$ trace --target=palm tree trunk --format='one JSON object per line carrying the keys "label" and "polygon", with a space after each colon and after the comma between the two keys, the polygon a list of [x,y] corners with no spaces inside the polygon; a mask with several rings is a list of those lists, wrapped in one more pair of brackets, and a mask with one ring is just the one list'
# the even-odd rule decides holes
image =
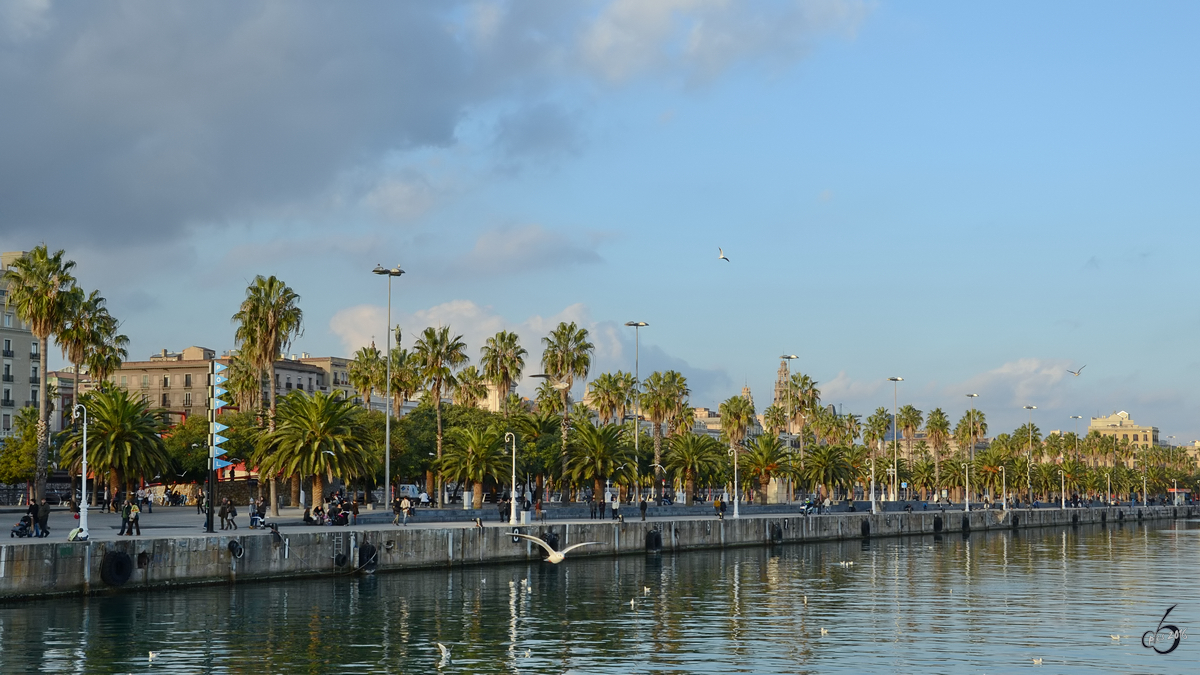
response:
{"label": "palm tree trunk", "polygon": [[655,478],[653,488],[651,494],[657,497],[662,497],[659,491],[661,483],[660,475],[662,436],[662,423],[656,422],[653,427],[654,441],[654,464],[655,462],[654,473]]}
{"label": "palm tree trunk", "polygon": [[41,337],[39,341],[39,376],[41,380],[38,385],[38,404],[39,408],[37,457],[36,455],[35,502],[39,503],[44,496],[48,471],[49,434],[48,436],[49,422],[47,378],[48,337]]}
{"label": "palm tree trunk", "polygon": [[[442,455],[443,436],[442,423],[440,400],[440,392],[437,388],[434,392],[437,428],[436,441],[437,458],[440,462]],[[437,484],[437,495],[436,502],[439,508],[444,508],[444,491],[442,488],[442,480],[440,470],[436,478]]]}
{"label": "palm tree trunk", "polygon": [[314,508],[318,505],[323,504],[323,483],[321,475],[319,473],[313,475],[312,488],[311,507]]}
{"label": "palm tree trunk", "polygon": [[480,481],[475,481],[473,487],[473,497],[472,508],[477,509],[482,508],[483,496],[483,490],[484,484]]}
{"label": "palm tree trunk", "polygon": [[570,503],[573,501],[568,487],[570,482],[567,480],[568,470],[568,464],[567,443],[569,428],[568,390],[564,389],[562,394],[563,404],[563,418],[561,426],[561,441],[562,485],[560,489],[562,493],[562,503]]}
{"label": "palm tree trunk", "polygon": [[292,475],[290,483],[290,505],[297,508],[300,504],[300,498],[302,478],[298,472]]}
{"label": "palm tree trunk", "polygon": [[689,506],[693,504],[693,496],[695,489],[695,482],[694,475],[691,470],[685,471],[685,500],[684,498],[685,505]]}

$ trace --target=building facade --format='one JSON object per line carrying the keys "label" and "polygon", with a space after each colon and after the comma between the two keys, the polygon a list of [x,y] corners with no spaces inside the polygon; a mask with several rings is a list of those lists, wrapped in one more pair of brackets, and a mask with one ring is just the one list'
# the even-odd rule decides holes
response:
{"label": "building facade", "polygon": [[1126,411],[1119,411],[1107,416],[1090,418],[1088,433],[1095,432],[1107,437],[1113,437],[1120,441],[1128,440],[1133,447],[1148,448],[1159,443],[1159,428],[1151,426],[1138,425]]}
{"label": "building facade", "polygon": [[[16,414],[24,407],[36,407],[43,378],[39,372],[39,343],[33,336],[29,326],[17,317],[15,309],[8,304],[8,288],[0,277],[0,344],[3,350],[0,354],[0,370],[2,374],[0,387],[0,439],[11,435]],[[26,252],[5,252],[0,255],[0,272],[6,271],[13,262],[24,256]]]}

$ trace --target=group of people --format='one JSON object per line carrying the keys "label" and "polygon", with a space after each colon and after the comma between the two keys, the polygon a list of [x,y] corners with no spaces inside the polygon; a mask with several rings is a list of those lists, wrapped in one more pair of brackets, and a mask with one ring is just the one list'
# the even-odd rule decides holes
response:
{"label": "group of people", "polygon": [[50,507],[46,498],[42,498],[39,503],[31,503],[26,512],[29,519],[32,523],[33,532],[32,536],[41,538],[49,536],[48,521],[50,511]]}
{"label": "group of people", "polygon": [[347,500],[340,490],[331,496],[327,509],[321,504],[317,504],[313,509],[305,508],[303,519],[306,525],[334,525],[339,526],[356,525],[360,511],[357,499]]}

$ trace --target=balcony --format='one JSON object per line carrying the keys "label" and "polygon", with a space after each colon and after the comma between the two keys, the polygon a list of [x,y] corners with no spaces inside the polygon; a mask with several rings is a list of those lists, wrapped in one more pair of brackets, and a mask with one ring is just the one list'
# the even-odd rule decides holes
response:
{"label": "balcony", "polygon": [[11,399],[0,399],[0,407],[12,408],[15,407],[15,401]]}
{"label": "balcony", "polygon": [[13,350],[9,349],[4,349],[2,352],[4,358],[14,358],[15,354]]}
{"label": "balcony", "polygon": [[39,408],[39,402],[35,400],[26,400],[24,407],[29,408]]}
{"label": "balcony", "polygon": [[3,374],[0,378],[4,382],[10,382],[8,383],[14,382],[15,379],[13,375],[9,374]]}
{"label": "balcony", "polygon": [[40,384],[40,377],[38,376],[30,376],[29,381],[30,384]]}
{"label": "balcony", "polygon": [[39,358],[39,354],[36,352],[31,352],[30,355],[31,360],[37,361]]}

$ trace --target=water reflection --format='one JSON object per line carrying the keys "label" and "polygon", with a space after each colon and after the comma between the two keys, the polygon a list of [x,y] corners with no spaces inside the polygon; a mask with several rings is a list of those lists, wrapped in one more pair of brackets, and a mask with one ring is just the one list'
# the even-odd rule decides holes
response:
{"label": "water reflection", "polygon": [[1193,625],[1198,583],[1190,568],[1200,545],[1200,523],[1137,524],[835,543],[659,556],[571,560],[560,566],[531,564],[163,592],[0,606],[0,647],[5,672],[427,672],[438,669],[437,641],[453,646],[453,659],[445,672],[637,672],[682,673],[777,672],[1004,672],[1032,666],[1036,658],[1054,672],[1172,672],[1196,663],[1197,645],[1190,636],[1171,656],[1158,656],[1140,646],[1139,639],[1171,604],[1182,603],[1170,616],[1181,628]]}

